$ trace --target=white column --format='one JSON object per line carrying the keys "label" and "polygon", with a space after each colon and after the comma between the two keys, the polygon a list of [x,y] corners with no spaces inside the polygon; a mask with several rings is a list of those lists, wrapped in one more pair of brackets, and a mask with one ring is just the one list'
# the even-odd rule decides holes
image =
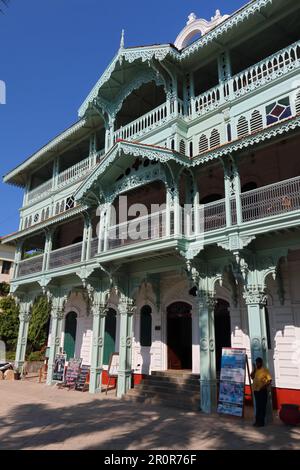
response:
{"label": "white column", "polygon": [[92,310],[93,318],[93,331],[92,344],[91,367],[91,374],[90,379],[89,392],[92,393],[101,392],[102,384],[103,358],[104,347],[105,327],[105,321],[107,313],[107,309],[106,305],[102,302],[102,293],[98,291],[94,293]]}
{"label": "white column", "polygon": [[20,309],[19,320],[20,320],[18,337],[16,353],[15,362],[15,366],[17,369],[21,369],[24,363],[25,359],[27,343],[28,335],[28,331],[30,319],[30,314],[33,302],[28,299],[23,299],[20,303]]}

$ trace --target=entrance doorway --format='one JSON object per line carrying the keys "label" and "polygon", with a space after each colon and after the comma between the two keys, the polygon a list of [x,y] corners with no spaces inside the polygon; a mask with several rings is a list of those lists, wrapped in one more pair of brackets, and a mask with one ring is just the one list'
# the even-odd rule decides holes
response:
{"label": "entrance doorway", "polygon": [[215,336],[216,358],[216,370],[218,375],[221,370],[222,347],[231,347],[231,328],[229,308],[230,307],[229,303],[222,299],[218,299],[217,304],[215,308],[214,315]]}
{"label": "entrance doorway", "polygon": [[64,346],[64,350],[67,356],[67,360],[71,359],[69,358],[74,358],[75,352],[76,335],[77,325],[77,315],[75,312],[71,312],[67,314],[65,322],[65,327]]}
{"label": "entrance doorway", "polygon": [[170,305],[167,309],[167,335],[168,357],[168,369],[192,369],[192,321],[191,306],[184,302],[177,302]]}

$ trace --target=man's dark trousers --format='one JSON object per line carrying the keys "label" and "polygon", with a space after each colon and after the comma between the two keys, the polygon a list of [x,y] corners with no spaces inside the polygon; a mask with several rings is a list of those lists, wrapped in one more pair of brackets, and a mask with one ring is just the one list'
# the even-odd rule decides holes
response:
{"label": "man's dark trousers", "polygon": [[267,404],[268,392],[266,388],[259,391],[255,391],[254,393],[256,406],[256,423],[260,425],[264,425],[265,423],[266,409]]}

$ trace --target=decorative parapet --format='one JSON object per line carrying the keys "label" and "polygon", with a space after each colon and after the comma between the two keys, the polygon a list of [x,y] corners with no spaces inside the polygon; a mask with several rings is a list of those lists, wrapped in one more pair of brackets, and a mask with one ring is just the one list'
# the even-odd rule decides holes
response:
{"label": "decorative parapet", "polygon": [[195,13],[191,13],[188,18],[188,21],[186,26],[179,34],[176,39],[174,44],[176,48],[180,51],[186,47],[191,39],[200,32],[202,36],[206,34],[227,19],[230,16],[228,15],[221,16],[220,10],[216,10],[215,16],[211,18],[211,22],[204,19],[197,19]]}

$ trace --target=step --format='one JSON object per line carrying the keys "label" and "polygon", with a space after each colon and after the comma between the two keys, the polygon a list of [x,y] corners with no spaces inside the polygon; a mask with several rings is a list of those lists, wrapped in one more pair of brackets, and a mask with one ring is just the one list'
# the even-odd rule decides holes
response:
{"label": "step", "polygon": [[193,374],[192,371],[186,370],[168,370],[164,371],[152,371],[151,375],[153,376],[172,377],[183,377],[200,378],[200,375],[198,374]]}
{"label": "step", "polygon": [[135,386],[134,389],[142,390],[155,389],[165,391],[170,391],[170,392],[178,394],[185,393],[189,394],[190,393],[200,393],[200,388],[199,384],[190,386],[191,385],[185,386],[187,385],[177,385],[156,381],[158,382],[147,381],[149,382],[143,382],[140,384]]}
{"label": "step", "polygon": [[157,395],[157,394],[146,393],[144,394],[128,394],[123,397],[124,400],[128,401],[141,403],[145,404],[160,405],[188,410],[199,410],[200,404],[200,400],[195,398],[193,399],[181,398],[180,400],[176,397],[170,394],[161,394]]}
{"label": "step", "polygon": [[180,386],[187,387],[187,388],[195,386],[199,387],[200,381],[199,383],[200,378],[194,379],[190,379],[192,378],[186,379],[182,378],[157,376],[146,376],[143,380],[144,383],[163,383],[168,384],[172,386]]}

